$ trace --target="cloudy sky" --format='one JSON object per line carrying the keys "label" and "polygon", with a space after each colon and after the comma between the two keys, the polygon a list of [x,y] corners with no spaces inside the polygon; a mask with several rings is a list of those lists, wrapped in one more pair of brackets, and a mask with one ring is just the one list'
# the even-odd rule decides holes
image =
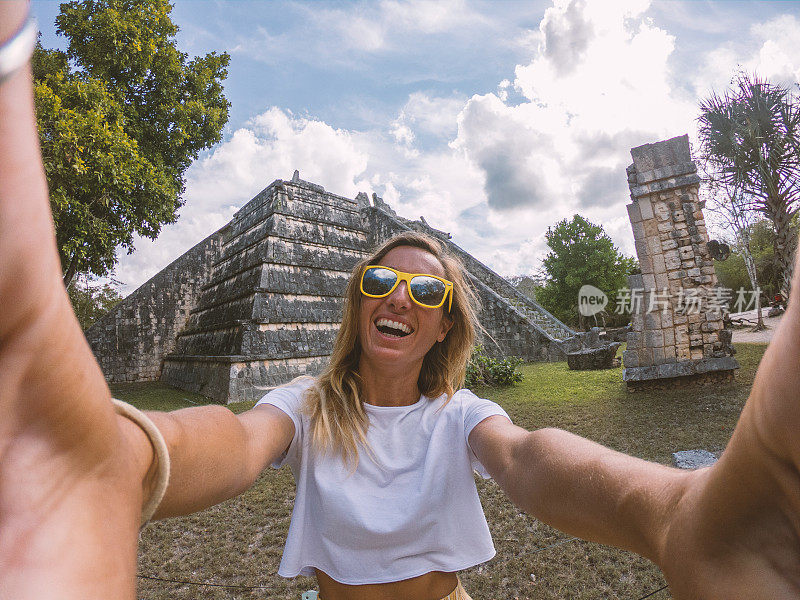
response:
{"label": "cloudy sky", "polygon": [[[598,0],[510,1],[494,0],[387,0],[363,2],[268,2],[177,0],[173,13],[180,48],[191,55],[224,50],[231,54],[230,74],[224,88],[232,107],[222,143],[202,155],[187,173],[186,201],[177,224],[166,227],[157,241],[137,240],[136,253],[121,256],[116,276],[129,292],[228,220],[236,210],[275,179],[289,179],[296,168],[304,178],[344,196],[375,192],[407,218],[425,217],[430,225],[451,233],[455,242],[503,275],[535,273],[546,250],[543,233],[558,220],[579,213],[604,226],[623,252],[634,255],[631,231],[624,206],[629,202],[625,173],[631,147],[687,133],[695,135],[698,100],[713,90],[724,91],[737,67],[794,86],[800,79],[800,2]],[[33,0],[45,47],[65,47],[53,29],[59,3]]]}

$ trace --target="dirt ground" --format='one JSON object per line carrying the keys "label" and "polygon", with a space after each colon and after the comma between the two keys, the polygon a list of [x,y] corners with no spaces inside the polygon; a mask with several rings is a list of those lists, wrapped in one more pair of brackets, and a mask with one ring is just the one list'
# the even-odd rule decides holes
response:
{"label": "dirt ground", "polygon": [[738,313],[731,313],[730,317],[734,320],[742,318],[752,322],[752,326],[748,325],[744,327],[735,327],[733,330],[733,342],[742,343],[764,343],[768,344],[771,340],[775,330],[783,316],[771,318],[766,317],[769,308],[764,308],[762,312],[764,319],[764,323],[767,328],[766,330],[756,332],[752,330],[757,321],[757,315],[755,310]]}

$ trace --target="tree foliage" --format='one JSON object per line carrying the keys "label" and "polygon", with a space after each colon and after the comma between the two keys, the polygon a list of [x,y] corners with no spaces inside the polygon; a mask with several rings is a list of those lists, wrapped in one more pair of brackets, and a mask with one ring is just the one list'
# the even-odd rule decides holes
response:
{"label": "tree foliage", "polygon": [[38,128],[66,284],[77,271],[105,275],[114,267],[119,246],[132,253],[134,235],[156,238],[163,224],[175,222],[184,189],[184,173],[200,151],[218,142],[228,118],[228,104],[221,84],[227,76],[228,55],[213,53],[191,59],[177,48],[175,36],[179,28],[170,19],[172,7],[166,0],[90,0],[63,4],[56,20],[57,33],[68,38],[67,52],[36,47],[33,64]]}
{"label": "tree foliage", "polygon": [[537,300],[550,312],[565,323],[574,324],[579,323],[578,302],[579,289],[584,285],[591,285],[603,291],[609,298],[609,309],[613,309],[618,290],[628,287],[627,277],[638,265],[637,260],[622,255],[602,228],[577,214],[570,220],[564,219],[549,229],[545,235],[550,251],[543,261],[543,268],[546,278],[544,285],[537,289]]}
{"label": "tree foliage", "polygon": [[113,282],[93,282],[89,276],[80,275],[74,278],[67,290],[75,314],[81,326],[84,330],[88,328],[99,318],[121,301],[122,297]]}
{"label": "tree foliage", "polygon": [[[781,265],[775,254],[774,245],[775,233],[772,223],[766,219],[761,219],[748,227],[748,236],[750,251],[757,271],[759,275],[758,282],[765,300],[769,300],[781,291],[783,279]],[[745,254],[741,240],[732,239],[732,254],[727,260],[714,263],[719,285],[734,290],[733,300],[737,299],[737,291],[741,288],[752,292],[752,286],[745,262]],[[796,216],[791,227],[795,236],[799,232],[798,219]]]}
{"label": "tree foliage", "polygon": [[714,93],[700,103],[699,131],[702,157],[706,163],[706,169],[717,182],[726,188],[730,198],[744,197],[752,209],[765,215],[773,224],[775,232],[774,250],[781,267],[783,293],[787,295],[790,286],[796,240],[791,231],[791,220],[800,208],[800,100],[787,88],[764,81],[753,75],[740,73],[734,81],[734,87],[721,96]]}

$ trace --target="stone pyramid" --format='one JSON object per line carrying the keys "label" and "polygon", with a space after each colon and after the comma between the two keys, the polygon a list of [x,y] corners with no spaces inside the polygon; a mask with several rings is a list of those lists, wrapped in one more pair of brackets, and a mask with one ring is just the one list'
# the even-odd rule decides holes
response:
{"label": "stone pyramid", "polygon": [[532,361],[561,357],[568,346],[575,344],[575,333],[488,268],[451,242],[448,234],[429,227],[424,220],[410,221],[400,217],[376,195],[371,202],[364,193],[353,200],[327,192],[323,187],[300,179],[297,171],[291,181],[276,180],[240,209],[227,225],[184,254],[124,300],[85,333],[110,382],[159,380],[176,387],[203,394],[220,402],[253,401],[270,389],[299,375],[317,373],[324,366],[340,323],[344,288],[354,265],[378,244],[399,231],[416,229],[438,237],[461,259],[483,304],[482,323],[492,338],[484,343],[491,353],[517,355]]}

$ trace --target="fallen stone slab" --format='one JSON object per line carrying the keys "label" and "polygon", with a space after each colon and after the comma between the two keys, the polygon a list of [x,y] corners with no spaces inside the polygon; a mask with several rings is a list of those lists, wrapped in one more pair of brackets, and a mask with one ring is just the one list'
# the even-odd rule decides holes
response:
{"label": "fallen stone slab", "polygon": [[597,348],[588,348],[575,352],[571,352],[567,354],[567,359],[568,367],[572,370],[583,370],[606,369],[618,366],[614,360],[618,349],[621,345],[620,341],[611,343]]}
{"label": "fallen stone slab", "polygon": [[702,450],[691,450],[674,452],[672,455],[676,467],[683,469],[696,469],[713,465],[718,459],[717,455],[708,451]]}

